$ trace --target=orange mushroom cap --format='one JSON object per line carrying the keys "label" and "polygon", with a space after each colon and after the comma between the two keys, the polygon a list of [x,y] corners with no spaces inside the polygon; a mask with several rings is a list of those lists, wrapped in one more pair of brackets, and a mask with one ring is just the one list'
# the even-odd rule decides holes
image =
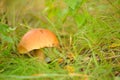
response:
{"label": "orange mushroom cap", "polygon": [[26,53],[35,49],[38,49],[46,47],[55,47],[59,46],[59,42],[55,34],[52,32],[46,29],[42,29],[38,28],[39,29],[33,29],[27,32],[22,38],[19,44],[18,45],[18,49],[19,53],[22,53],[20,54]]}

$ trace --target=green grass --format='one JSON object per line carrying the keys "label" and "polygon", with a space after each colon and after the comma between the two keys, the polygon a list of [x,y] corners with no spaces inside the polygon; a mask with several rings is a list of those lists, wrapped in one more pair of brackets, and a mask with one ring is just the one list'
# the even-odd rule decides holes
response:
{"label": "green grass", "polygon": [[[112,80],[120,80],[120,7],[120,0],[63,0],[35,0],[37,1],[31,0],[16,0],[18,1],[13,0],[10,2],[6,0],[0,0],[0,10],[1,8],[0,15],[0,80],[57,80]],[[43,49],[46,56],[50,58],[51,63],[42,62],[38,61],[36,57],[30,57],[26,55],[20,55],[17,50],[17,46],[21,38],[27,31],[32,28],[43,28],[48,29],[55,33],[59,40],[61,46],[59,49],[53,48],[47,48]],[[74,74],[69,73],[70,68],[66,69],[65,66],[70,66],[72,69]],[[58,63],[58,60],[61,58],[65,60],[61,63]],[[68,57],[71,53],[73,55],[70,58]]]}

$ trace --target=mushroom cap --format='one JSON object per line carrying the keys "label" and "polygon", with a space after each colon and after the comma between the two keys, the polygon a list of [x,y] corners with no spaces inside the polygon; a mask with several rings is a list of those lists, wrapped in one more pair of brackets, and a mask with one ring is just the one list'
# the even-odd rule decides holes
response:
{"label": "mushroom cap", "polygon": [[46,29],[43,29],[39,28],[37,29],[33,29],[27,32],[22,38],[19,44],[18,45],[18,49],[19,53],[23,54],[33,50],[36,49],[38,49],[46,47],[55,47],[59,46],[59,42],[55,34],[52,32]]}

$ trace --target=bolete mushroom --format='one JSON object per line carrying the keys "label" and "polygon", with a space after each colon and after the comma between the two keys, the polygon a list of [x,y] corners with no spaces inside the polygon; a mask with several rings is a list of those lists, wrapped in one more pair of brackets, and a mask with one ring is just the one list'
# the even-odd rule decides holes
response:
{"label": "bolete mushroom", "polygon": [[38,29],[33,29],[27,32],[22,38],[19,44],[18,45],[18,50],[20,54],[25,54],[34,50],[33,56],[34,55],[38,56],[40,60],[44,60],[44,55],[41,51],[40,49],[42,48],[49,47],[58,47],[59,46],[59,42],[55,34],[49,30],[45,29],[37,28]]}

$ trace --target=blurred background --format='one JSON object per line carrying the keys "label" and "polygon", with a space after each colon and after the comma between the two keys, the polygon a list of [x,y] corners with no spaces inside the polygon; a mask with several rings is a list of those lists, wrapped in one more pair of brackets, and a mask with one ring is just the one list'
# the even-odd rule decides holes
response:
{"label": "blurred background", "polygon": [[[87,74],[91,80],[119,80],[120,74],[120,0],[0,0],[0,75],[1,79],[5,79],[8,75],[30,75],[39,73],[43,72],[44,73],[52,73],[53,70],[55,74],[56,73],[66,73],[67,70],[68,74],[71,68],[67,69],[64,69],[65,65],[72,67],[74,73]],[[45,52],[53,61],[52,65],[50,64],[41,65],[31,58],[31,59],[26,58],[25,60],[26,56],[20,56],[16,48],[21,38],[28,30],[32,29],[33,28],[43,28],[48,29],[55,33],[57,36],[59,40],[61,46],[60,50],[45,50]],[[68,54],[72,54],[74,57],[74,62],[73,64],[70,60],[66,60],[66,58]],[[65,60],[62,65],[62,67],[58,66],[59,65],[56,60],[59,58],[64,58]],[[60,80],[62,79],[66,79],[71,80],[71,78],[66,78],[62,77],[64,78],[59,78]],[[55,80],[55,78],[50,78],[52,79],[45,79],[48,80]],[[55,54],[51,55],[47,53],[49,53],[55,53]],[[18,80],[21,77],[17,76]],[[79,80],[79,78],[72,78],[73,79],[77,79]],[[26,68],[29,64],[30,67]],[[27,62],[29,62],[35,63],[33,64]],[[36,69],[41,68],[38,70]],[[50,68],[48,68],[49,65]],[[6,79],[7,80],[10,78]],[[88,80],[90,79],[85,79]]]}

